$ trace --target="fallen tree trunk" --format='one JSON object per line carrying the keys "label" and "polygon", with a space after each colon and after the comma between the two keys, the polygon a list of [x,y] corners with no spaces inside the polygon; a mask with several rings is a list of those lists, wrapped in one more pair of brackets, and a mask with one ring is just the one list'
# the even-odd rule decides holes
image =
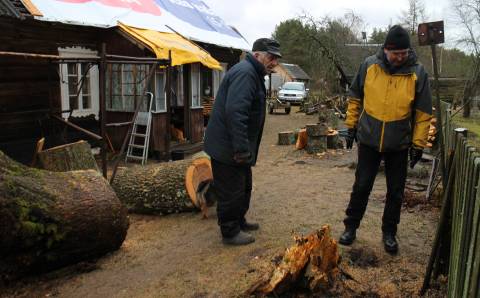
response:
{"label": "fallen tree trunk", "polygon": [[79,261],[95,258],[119,248],[125,239],[129,224],[126,210],[104,178],[96,171],[92,170],[65,172],[53,172],[26,167],[12,160],[0,151],[0,280],[9,280],[27,273],[52,269]]}
{"label": "fallen tree trunk", "polygon": [[212,180],[211,164],[209,158],[201,157],[193,160],[191,159],[140,166],[124,167],[118,169],[117,176],[112,186],[120,199],[127,206],[128,210],[135,213],[150,214],[164,214],[193,211],[199,209],[203,211],[204,216],[206,216],[206,203],[200,191],[204,186]]}
{"label": "fallen tree trunk", "polygon": [[93,169],[99,171],[97,164],[91,152],[91,148],[88,142],[84,141],[78,141],[78,142],[62,145],[38,152],[38,162],[40,168],[51,171],[62,172],[76,170],[80,170]]}
{"label": "fallen tree trunk", "polygon": [[329,289],[332,288],[340,272],[338,266],[340,258],[336,241],[331,238],[329,225],[324,225],[321,229],[305,237],[299,236],[294,237],[296,244],[288,249],[286,251],[280,264],[276,267],[271,275],[268,279],[258,281],[248,290],[247,294],[252,294],[264,296],[274,293],[275,295],[284,293],[288,290],[295,287],[300,286],[306,287],[310,292],[316,294],[321,293],[328,294]]}

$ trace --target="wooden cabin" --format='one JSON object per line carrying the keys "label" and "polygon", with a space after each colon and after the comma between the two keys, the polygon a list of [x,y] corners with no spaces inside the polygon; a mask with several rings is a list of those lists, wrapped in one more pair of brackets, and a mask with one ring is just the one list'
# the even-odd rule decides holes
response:
{"label": "wooden cabin", "polygon": [[[154,51],[146,44],[117,28],[101,28],[35,20],[30,10],[26,9],[19,0],[0,0],[0,26],[3,30],[0,36],[0,130],[0,149],[15,159],[28,164],[31,160],[37,140],[46,136],[46,148],[86,138],[94,146],[99,145],[80,132],[66,127],[51,115],[57,115],[91,132],[99,134],[100,89],[99,82],[101,76],[98,65],[88,60],[100,56],[102,44],[106,44],[106,51],[109,55],[156,58]],[[188,147],[201,150],[205,122],[204,101],[209,108],[225,71],[239,60],[242,51],[204,43],[197,43],[222,64],[223,70],[211,70],[198,63],[191,63],[168,68],[157,68],[151,81],[147,82],[149,66],[141,63],[121,64],[109,63],[105,69],[105,91],[107,136],[115,151],[119,151],[127,130],[127,126],[108,126],[108,123],[122,123],[131,121],[138,101],[145,101],[145,91],[154,93],[150,150],[159,159],[169,159],[172,151]],[[78,60],[78,62],[62,63],[54,59],[17,55],[11,53],[24,53],[59,56]],[[170,93],[165,89],[170,79]],[[172,130],[181,133],[172,135]]]}

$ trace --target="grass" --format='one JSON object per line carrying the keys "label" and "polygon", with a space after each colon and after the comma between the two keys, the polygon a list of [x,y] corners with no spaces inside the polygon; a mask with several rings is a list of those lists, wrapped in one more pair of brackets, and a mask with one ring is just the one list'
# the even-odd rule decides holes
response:
{"label": "grass", "polygon": [[452,118],[453,123],[459,127],[463,127],[468,129],[468,139],[478,148],[480,148],[480,111],[474,111],[476,112],[471,114],[471,117],[467,118],[462,117],[461,113],[456,115]]}

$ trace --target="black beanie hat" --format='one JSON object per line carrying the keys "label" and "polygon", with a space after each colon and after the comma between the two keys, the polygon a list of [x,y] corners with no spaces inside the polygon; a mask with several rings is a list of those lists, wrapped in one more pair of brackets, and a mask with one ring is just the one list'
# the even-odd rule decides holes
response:
{"label": "black beanie hat", "polygon": [[406,49],[410,48],[410,40],[408,32],[402,27],[399,25],[394,25],[394,26],[390,28],[386,37],[384,45],[384,48],[388,50],[397,50]]}

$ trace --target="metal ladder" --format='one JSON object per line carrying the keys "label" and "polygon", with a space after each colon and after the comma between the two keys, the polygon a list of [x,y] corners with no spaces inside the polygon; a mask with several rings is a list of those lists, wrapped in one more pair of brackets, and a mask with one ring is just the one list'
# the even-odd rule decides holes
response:
{"label": "metal ladder", "polygon": [[[145,92],[149,97],[148,107],[147,112],[138,111],[133,124],[132,132],[130,136],[125,162],[128,162],[129,159],[140,160],[142,165],[144,165],[147,159],[151,127],[152,114],[151,113],[153,98],[153,94],[150,92]],[[138,127],[145,127],[145,133],[140,133]],[[143,152],[141,156],[133,154],[139,151]],[[140,140],[139,143],[135,141]]]}

